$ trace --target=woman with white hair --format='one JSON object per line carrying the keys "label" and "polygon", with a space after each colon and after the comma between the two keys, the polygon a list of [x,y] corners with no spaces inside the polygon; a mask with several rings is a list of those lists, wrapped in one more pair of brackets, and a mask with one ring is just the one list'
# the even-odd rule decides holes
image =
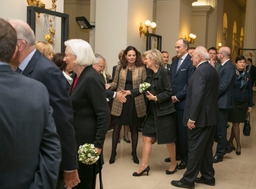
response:
{"label": "woman with white hair", "polygon": [[74,81],[71,87],[71,97],[73,108],[73,124],[75,129],[76,135],[77,148],[86,143],[93,144],[101,158],[93,165],[87,165],[79,162],[79,175],[81,183],[74,187],[76,189],[95,189],[96,176],[100,171],[102,167],[102,156],[101,154],[105,137],[110,121],[110,113],[105,94],[105,86],[101,77],[91,65],[95,62],[95,56],[89,43],[80,39],[72,39],[65,42],[66,47],[64,60],[67,64],[76,74]]}

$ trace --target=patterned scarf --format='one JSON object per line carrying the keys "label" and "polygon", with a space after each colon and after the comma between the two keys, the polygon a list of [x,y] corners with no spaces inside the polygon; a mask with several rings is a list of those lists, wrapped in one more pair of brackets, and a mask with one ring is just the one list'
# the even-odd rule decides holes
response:
{"label": "patterned scarf", "polygon": [[236,69],[236,75],[238,76],[237,80],[239,81],[240,79],[240,89],[246,85],[247,83],[247,79],[245,75],[245,71],[241,72],[240,71]]}

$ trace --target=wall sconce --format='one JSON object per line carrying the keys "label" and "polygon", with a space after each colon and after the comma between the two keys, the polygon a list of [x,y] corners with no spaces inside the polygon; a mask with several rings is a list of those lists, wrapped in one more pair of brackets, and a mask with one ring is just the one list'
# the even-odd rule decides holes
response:
{"label": "wall sconce", "polygon": [[222,43],[218,43],[218,47],[221,48],[222,47]]}
{"label": "wall sconce", "polygon": [[191,33],[188,35],[188,39],[185,35],[185,39],[189,42],[187,43],[192,44],[195,42],[196,36],[195,34]]}
{"label": "wall sconce", "polygon": [[146,20],[143,27],[142,22],[140,23],[139,32],[141,38],[142,34],[147,35],[145,34],[149,33],[149,28],[150,26],[153,34],[155,33],[155,29],[157,25],[155,22],[151,22],[150,20]]}
{"label": "wall sconce", "polygon": [[87,19],[83,16],[79,16],[81,17],[76,17],[76,21],[82,30],[83,29],[90,29],[94,27],[95,27],[95,25],[91,25]]}

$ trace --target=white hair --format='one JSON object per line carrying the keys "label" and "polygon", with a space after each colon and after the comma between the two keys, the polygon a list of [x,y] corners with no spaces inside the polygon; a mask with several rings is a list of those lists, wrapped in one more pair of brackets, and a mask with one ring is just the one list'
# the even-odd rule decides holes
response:
{"label": "white hair", "polygon": [[209,58],[209,54],[206,48],[202,46],[197,46],[199,47],[196,47],[195,51],[196,53],[201,55],[204,60],[208,60]]}
{"label": "white hair", "polygon": [[68,52],[76,56],[76,60],[73,62],[76,63],[78,65],[86,66],[91,65],[96,62],[96,59],[92,49],[89,43],[81,39],[71,39],[64,42],[65,46],[68,47]]}

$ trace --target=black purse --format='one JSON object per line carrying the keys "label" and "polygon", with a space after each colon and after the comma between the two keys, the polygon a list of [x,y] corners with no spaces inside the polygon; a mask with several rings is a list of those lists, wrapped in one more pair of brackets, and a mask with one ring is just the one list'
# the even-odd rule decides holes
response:
{"label": "black purse", "polygon": [[247,113],[247,116],[244,124],[243,131],[244,136],[250,136],[251,127],[250,124],[250,115],[251,114]]}

